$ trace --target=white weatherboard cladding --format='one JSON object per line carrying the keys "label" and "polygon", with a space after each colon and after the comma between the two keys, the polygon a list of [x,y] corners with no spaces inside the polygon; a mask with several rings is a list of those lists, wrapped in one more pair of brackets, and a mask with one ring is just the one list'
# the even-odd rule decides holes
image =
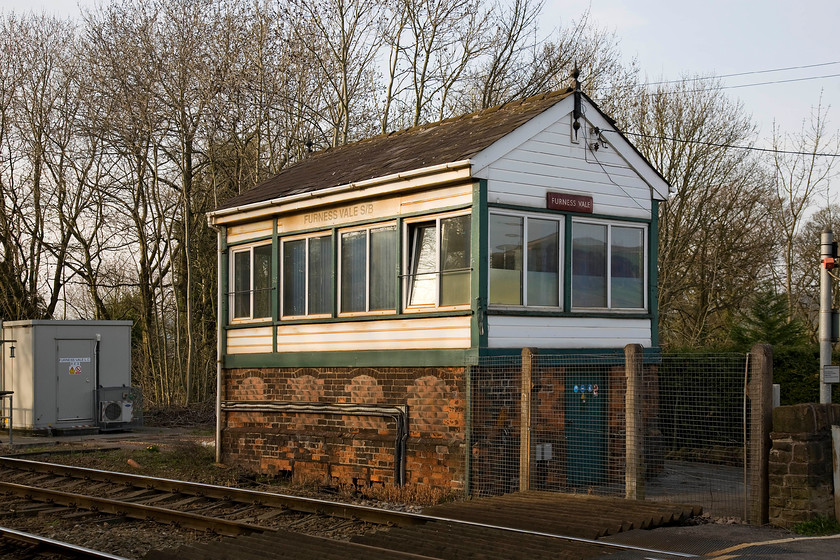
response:
{"label": "white weatherboard cladding", "polygon": [[651,189],[611,146],[594,151],[587,147],[592,138],[584,138],[577,145],[570,141],[570,116],[568,115],[490,164],[485,170],[488,181],[488,201],[492,204],[508,204],[545,209],[547,192],[556,192],[593,196],[593,213],[620,217],[649,218],[651,210]]}
{"label": "white weatherboard cladding", "polygon": [[[570,96],[483,150],[471,159],[474,177],[486,179],[488,183],[488,203],[540,208],[546,208],[546,193],[553,192],[593,196],[594,213],[619,217],[650,219],[651,199],[663,200],[668,194],[668,185],[595,108],[583,99],[584,117],[580,118],[579,142],[571,142],[573,100]],[[604,131],[599,137],[594,131],[594,126]],[[599,145],[598,151],[590,147],[597,141]]]}
{"label": "white weatherboard cladding", "polygon": [[628,344],[639,344],[645,347],[651,347],[651,319],[625,318],[551,317],[498,316],[490,315],[488,319],[488,347],[493,348],[519,348],[526,347],[549,348],[621,348]]}

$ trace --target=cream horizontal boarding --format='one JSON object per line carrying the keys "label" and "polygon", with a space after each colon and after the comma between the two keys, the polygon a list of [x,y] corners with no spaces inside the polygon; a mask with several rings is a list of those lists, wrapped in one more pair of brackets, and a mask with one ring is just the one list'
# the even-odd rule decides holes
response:
{"label": "cream horizontal boarding", "polygon": [[403,179],[397,179],[375,184],[371,180],[371,185],[351,186],[342,186],[333,192],[329,189],[309,193],[309,196],[290,196],[291,201],[284,203],[270,204],[251,210],[244,209],[240,212],[226,212],[222,215],[212,217],[212,221],[217,224],[235,223],[253,220],[280,213],[300,213],[317,208],[360,204],[367,199],[386,197],[395,193],[442,187],[462,182],[471,190],[470,166],[444,170],[436,173]]}
{"label": "cream horizontal boarding", "polygon": [[651,323],[650,319],[597,318],[575,317],[543,317],[489,316],[488,321],[488,345],[492,348],[506,348],[530,346],[540,348],[617,348],[633,343],[648,347],[651,343]]}
{"label": "cream horizontal boarding", "polygon": [[272,327],[271,326],[261,327],[237,329],[232,329],[227,332],[227,353],[232,354],[265,353],[272,353]]}
{"label": "cream horizontal boarding", "polygon": [[278,232],[291,232],[321,227],[331,227],[370,219],[385,219],[403,214],[421,212],[432,212],[442,208],[470,204],[472,200],[472,182],[461,185],[445,187],[374,200],[369,200],[358,202],[346,202],[336,206],[327,206],[309,209],[305,212],[278,219]]}
{"label": "cream horizontal boarding", "polygon": [[449,349],[470,348],[470,317],[447,317],[445,318],[434,318],[337,323],[290,325],[277,327],[277,338],[278,352],[323,351]]}
{"label": "cream horizontal boarding", "polygon": [[235,243],[248,240],[272,235],[273,231],[273,224],[272,220],[265,220],[261,221],[239,225],[231,226],[227,229],[227,243]]}

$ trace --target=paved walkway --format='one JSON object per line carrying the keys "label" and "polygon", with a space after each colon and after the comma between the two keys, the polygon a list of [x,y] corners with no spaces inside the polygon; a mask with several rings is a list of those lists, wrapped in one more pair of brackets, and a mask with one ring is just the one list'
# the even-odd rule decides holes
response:
{"label": "paved walkway", "polygon": [[624,551],[601,557],[613,560],[672,560],[676,558],[702,558],[706,560],[783,560],[787,559],[836,560],[840,557],[840,534],[826,537],[803,537],[778,528],[722,524],[703,524],[705,525],[660,528],[648,531],[635,530],[601,539],[605,541],[684,554],[686,556],[660,555],[630,551]]}

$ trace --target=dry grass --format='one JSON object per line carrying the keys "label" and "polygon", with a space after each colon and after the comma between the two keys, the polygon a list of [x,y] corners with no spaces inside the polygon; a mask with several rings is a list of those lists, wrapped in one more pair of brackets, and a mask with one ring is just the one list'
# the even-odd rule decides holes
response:
{"label": "dry grass", "polygon": [[455,495],[452,491],[415,484],[408,484],[404,486],[384,485],[373,485],[359,488],[355,488],[355,492],[367,498],[383,502],[424,506],[429,506],[453,500]]}

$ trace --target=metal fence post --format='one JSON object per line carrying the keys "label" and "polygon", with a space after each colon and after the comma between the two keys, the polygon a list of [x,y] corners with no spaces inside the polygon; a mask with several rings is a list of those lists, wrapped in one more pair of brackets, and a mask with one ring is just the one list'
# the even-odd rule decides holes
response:
{"label": "metal fence post", "polygon": [[773,365],[772,346],[764,344],[756,344],[751,350],[751,358],[750,377],[748,385],[748,394],[750,401],[750,414],[748,470],[750,504],[748,523],[755,525],[762,525],[769,522],[769,456],[772,443],[770,436],[772,428],[772,389]]}
{"label": "metal fence post", "polygon": [[522,348],[520,411],[520,464],[519,473],[520,491],[526,491],[530,489],[530,479],[531,419],[531,402],[532,372],[534,357],[538,352],[532,348]]}
{"label": "metal fence post", "polygon": [[625,476],[625,495],[627,499],[641,500],[645,499],[645,490],[644,435],[642,399],[643,349],[639,344],[630,344],[625,347],[625,364],[626,380],[625,403],[625,421],[626,425],[625,434],[626,467]]}

